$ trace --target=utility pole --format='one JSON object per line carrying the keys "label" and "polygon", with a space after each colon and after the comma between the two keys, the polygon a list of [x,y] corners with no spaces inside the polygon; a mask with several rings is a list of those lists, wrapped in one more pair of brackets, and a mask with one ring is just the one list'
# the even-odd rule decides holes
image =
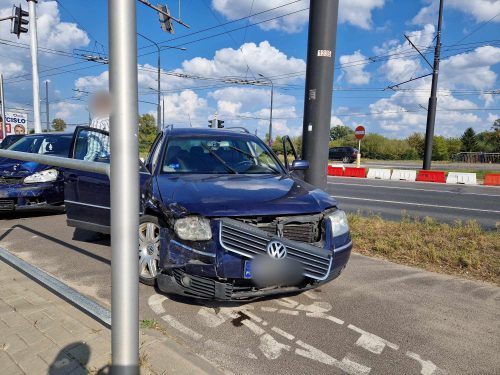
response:
{"label": "utility pole", "polygon": [[112,285],[111,310],[112,316],[112,363],[111,374],[139,375],[139,278],[137,252],[139,246],[137,232],[139,224],[139,165],[137,161],[139,154],[137,133],[138,105],[136,13],[135,0],[108,0],[109,48],[109,84],[113,109],[110,119],[111,175],[110,181],[111,201],[111,233],[112,263],[111,267]]}
{"label": "utility pole", "polygon": [[1,108],[2,126],[2,137],[5,138],[6,134],[6,127],[5,108],[5,98],[4,93],[3,78],[3,74],[0,74],[0,96]]}
{"label": "utility pole", "polygon": [[269,129],[269,146],[272,146],[273,141],[272,140],[272,126],[273,106],[274,89],[274,85],[273,81],[269,78],[263,75],[264,74],[260,74],[258,75],[268,80],[271,84],[271,93],[270,110]]}
{"label": "utility pole", "polygon": [[161,53],[159,45],[156,42],[142,34],[138,32],[137,33],[137,34],[155,45],[157,49],[157,131],[160,132],[161,130],[161,105],[160,103],[161,97]]}
{"label": "utility pole", "polygon": [[444,0],[440,0],[439,9],[439,15],[435,49],[433,69],[432,78],[431,93],[428,104],[428,108],[426,128],[425,144],[424,153],[423,169],[427,170],[431,169],[433,141],[435,122],[437,102],[437,90],[440,58],[441,40],[441,33],[443,13],[443,4]]}
{"label": "utility pole", "polygon": [[45,82],[46,106],[46,128],[47,132],[50,132],[50,122],[49,117],[50,119],[49,112],[49,87],[48,89],[49,82],[47,79]]}
{"label": "utility pole", "polygon": [[305,173],[305,181],[321,188],[325,188],[327,181],[328,147],[331,116],[334,67],[339,0],[311,0],[310,4],[308,38],[308,46],[304,109],[302,158],[309,161],[310,167]]}
{"label": "utility pole", "polygon": [[30,45],[32,65],[32,74],[33,96],[34,129],[35,133],[41,133],[42,131],[41,123],[40,106],[39,79],[38,70],[38,54],[37,31],[36,12],[36,8],[37,0],[27,0],[29,5],[30,41]]}
{"label": "utility pole", "polygon": [[165,123],[165,101],[163,96],[162,98],[162,129],[164,129]]}

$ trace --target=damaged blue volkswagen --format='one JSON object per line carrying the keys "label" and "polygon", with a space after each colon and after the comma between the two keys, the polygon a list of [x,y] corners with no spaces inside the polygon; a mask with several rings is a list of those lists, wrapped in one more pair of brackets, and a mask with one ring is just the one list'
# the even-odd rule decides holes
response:
{"label": "damaged blue volkswagen", "polygon": [[[59,168],[49,166],[33,162],[26,162],[5,158],[0,158],[0,212],[10,212],[21,209],[30,208],[44,208],[52,206],[62,205],[64,201],[64,183]],[[7,148],[8,150],[64,157],[68,157],[73,134],[46,133],[42,134],[23,136]]]}
{"label": "damaged blue volkswagen", "polygon": [[[145,284],[156,285],[162,292],[204,299],[229,300],[247,300],[272,295],[298,292],[316,287],[337,278],[346,266],[350,256],[352,243],[346,214],[338,208],[336,200],[325,192],[302,181],[295,175],[309,166],[308,161],[298,160],[290,138],[284,137],[285,152],[291,151],[296,160],[289,164],[287,160],[283,163],[259,137],[237,129],[170,128],[158,134],[140,171],[141,188],[138,262],[140,281]],[[107,176],[73,170],[65,170],[65,201],[68,225],[103,233],[110,233],[110,208],[109,181]],[[109,141],[107,132],[87,127],[77,127],[70,156],[77,159],[109,163]]]}

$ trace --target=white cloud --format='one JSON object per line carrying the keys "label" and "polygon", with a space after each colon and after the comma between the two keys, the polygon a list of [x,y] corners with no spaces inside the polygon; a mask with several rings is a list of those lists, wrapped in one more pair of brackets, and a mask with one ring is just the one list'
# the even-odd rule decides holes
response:
{"label": "white cloud", "polygon": [[342,74],[341,79],[345,79],[347,83],[355,85],[359,85],[368,84],[370,81],[370,73],[365,71],[364,69],[368,63],[368,61],[364,55],[358,50],[350,55],[344,55],[339,58],[340,64],[342,64]]}
{"label": "white cloud", "polygon": [[78,114],[87,108],[84,104],[79,104],[66,101],[62,101],[51,105],[51,110],[53,114],[55,110],[55,114],[50,117],[56,118],[60,118],[64,120],[68,123],[74,122],[78,118]]}
{"label": "white cloud", "polygon": [[[447,0],[444,5],[447,9],[447,7],[460,11],[473,17],[476,22],[488,21],[496,14],[500,13],[500,1],[496,0]],[[439,0],[424,0],[425,6],[421,8],[417,15],[412,19],[412,23],[422,25],[428,23],[435,23],[437,19],[438,8]],[[500,22],[500,18],[497,17],[490,22]]]}
{"label": "white cloud", "polygon": [[165,124],[180,124],[184,126],[189,126],[190,121],[194,127],[205,127],[208,116],[208,109],[207,100],[199,97],[196,93],[191,90],[184,90],[183,92],[163,96],[165,107]]}
{"label": "white cloud", "polygon": [[[247,64],[251,71],[256,75],[260,73],[266,76],[272,76],[305,71],[306,65],[304,60],[292,57],[288,57],[282,52],[276,48],[270,45],[269,41],[264,41],[258,44],[252,43],[245,43],[238,49],[224,48],[217,51],[212,59],[197,57],[183,62],[182,67],[185,73],[211,77],[245,76],[248,72]],[[292,81],[298,78],[293,78],[280,79],[281,82],[286,81]]]}
{"label": "white cloud", "polygon": [[[250,18],[250,22],[254,23],[291,13],[291,14],[271,21],[259,24],[260,28],[266,30],[279,30],[291,33],[300,32],[308,21],[309,14],[307,10],[299,12],[298,11],[309,7],[309,1],[303,0]],[[349,23],[363,29],[370,29],[372,26],[372,10],[384,8],[385,0],[347,0],[340,2],[339,9],[339,21],[342,23]],[[213,8],[230,20],[238,19],[253,14],[261,12],[286,4],[284,0],[256,0],[252,2],[246,2],[239,0],[213,0],[212,3]]]}

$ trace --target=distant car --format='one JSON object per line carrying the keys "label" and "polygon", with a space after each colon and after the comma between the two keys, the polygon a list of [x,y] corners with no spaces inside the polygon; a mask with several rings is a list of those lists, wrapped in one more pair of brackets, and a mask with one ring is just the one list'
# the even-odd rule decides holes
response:
{"label": "distant car", "polygon": [[0,144],[0,149],[7,149],[16,142],[20,139],[24,137],[26,135],[20,134],[16,134],[14,135],[8,135],[4,138]]}
{"label": "distant car", "polygon": [[356,160],[358,152],[358,150],[352,147],[334,147],[329,149],[329,159],[332,160],[340,160],[345,163],[352,163]]}
{"label": "distant car", "polygon": [[[232,130],[187,128],[166,130],[158,135],[140,172],[141,199],[138,259],[140,281],[149,285],[156,285],[163,292],[199,298],[226,300],[252,299],[269,295],[297,292],[317,287],[338,277],[346,266],[351,252],[352,243],[346,215],[338,206],[336,200],[327,193],[298,179],[293,171],[308,169],[308,161],[298,160],[289,138],[285,138],[296,159],[292,163],[283,165],[269,147],[256,136]],[[107,176],[65,168],[65,203],[68,225],[107,234],[110,230],[110,209],[109,180]],[[109,163],[109,140],[106,132],[86,127],[77,127],[69,157]]]}
{"label": "distant car", "polygon": [[[64,187],[62,174],[57,168],[33,162],[27,162],[5,158],[0,158],[0,212],[13,211],[17,209],[59,205],[64,203]],[[72,139],[72,134],[63,134],[47,133],[35,135],[26,135],[10,146],[8,150],[64,157],[68,157]]]}

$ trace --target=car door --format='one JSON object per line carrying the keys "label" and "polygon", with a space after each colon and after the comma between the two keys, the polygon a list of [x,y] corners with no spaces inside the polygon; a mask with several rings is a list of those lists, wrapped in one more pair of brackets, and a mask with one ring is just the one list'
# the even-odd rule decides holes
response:
{"label": "car door", "polygon": [[[65,201],[67,220],[67,225],[103,233],[110,233],[110,183],[107,175],[71,169],[64,169],[65,187]],[[77,127],[74,134],[70,157],[75,159],[106,163],[110,163],[109,133],[101,130],[88,127]],[[140,181],[141,189],[152,176],[140,161]]]}

